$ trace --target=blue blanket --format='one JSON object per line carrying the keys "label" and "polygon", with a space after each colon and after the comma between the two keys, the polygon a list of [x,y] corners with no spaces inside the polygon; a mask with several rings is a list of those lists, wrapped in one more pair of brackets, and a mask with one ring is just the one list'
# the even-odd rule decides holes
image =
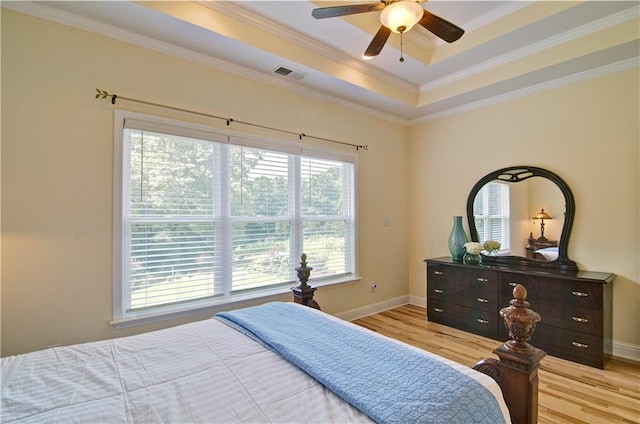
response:
{"label": "blue blanket", "polygon": [[215,317],[259,341],[297,366],[378,423],[480,423],[495,424],[504,422],[498,403],[489,391],[473,379],[438,361],[400,344],[350,325],[344,325],[314,310],[291,303],[274,302],[255,307],[220,313]]}

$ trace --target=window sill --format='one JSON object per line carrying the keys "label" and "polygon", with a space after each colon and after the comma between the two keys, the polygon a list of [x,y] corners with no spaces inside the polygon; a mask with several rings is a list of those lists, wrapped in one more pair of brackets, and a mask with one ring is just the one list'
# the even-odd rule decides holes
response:
{"label": "window sill", "polygon": [[[286,294],[291,294],[291,287],[287,287],[281,286],[273,289],[233,295],[223,299],[209,299],[205,301],[195,301],[187,305],[168,307],[161,311],[132,313],[124,317],[112,320],[110,323],[115,329],[121,329],[168,320],[182,318],[205,313],[214,314],[225,310],[236,309],[248,306],[257,302],[263,303],[276,300]],[[339,278],[315,281],[310,281],[310,285],[316,288],[355,282],[360,280],[360,277],[350,276],[344,276]]]}

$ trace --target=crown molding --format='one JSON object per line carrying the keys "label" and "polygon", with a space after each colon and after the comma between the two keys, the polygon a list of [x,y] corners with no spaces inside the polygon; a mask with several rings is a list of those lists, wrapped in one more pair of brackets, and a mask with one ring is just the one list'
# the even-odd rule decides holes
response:
{"label": "crown molding", "polygon": [[388,113],[338,98],[334,96],[301,85],[293,81],[256,71],[219,59],[181,47],[109,25],[104,23],[53,8],[40,3],[38,2],[3,2],[2,7],[11,10],[90,32],[158,52],[176,57],[218,70],[266,84],[350,110],[361,113],[396,124],[406,125],[408,121]]}
{"label": "crown molding", "polygon": [[493,9],[490,13],[485,13],[472,19],[464,24],[469,32],[485,26],[493,22],[528,6],[534,3],[534,1],[524,1],[510,1],[506,2],[500,7]]}
{"label": "crown molding", "polygon": [[[186,60],[272,86],[353,111],[401,125],[413,125],[484,107],[580,81],[633,67],[639,65],[637,57],[585,71],[482,100],[424,115],[414,119],[404,119],[391,113],[371,108],[304,86],[297,82],[273,75],[251,70],[241,66],[184,48],[93,20],[47,6],[46,3],[26,1],[2,2],[1,7],[90,32]],[[580,36],[578,33],[587,34],[637,17],[640,6],[635,7],[568,32],[559,36],[565,41]],[[543,49],[545,42],[549,46],[554,44],[552,39],[536,44],[535,49]],[[520,49],[517,54],[524,55],[531,53],[532,49]],[[331,53],[336,53],[335,49],[327,49]],[[285,29],[286,33],[291,34],[291,30]],[[416,108],[416,112],[420,114],[420,108]],[[232,2],[213,2],[228,4]],[[484,62],[482,66],[496,66],[488,65]],[[320,48],[324,46],[315,42]],[[243,14],[245,9],[239,8]],[[338,58],[343,56],[338,52]],[[213,3],[209,1],[201,3]]]}
{"label": "crown molding", "polygon": [[368,65],[342,52],[303,34],[296,32],[285,26],[273,21],[265,21],[264,17],[248,9],[241,6],[242,2],[202,0],[193,0],[193,2],[265,32],[276,36],[286,41],[318,54],[342,65],[391,85],[399,89],[412,93],[418,93],[417,86],[403,79],[394,76],[377,68]]}
{"label": "crown molding", "polygon": [[425,115],[409,121],[409,125],[413,125],[446,117],[500,103],[522,97],[556,88],[612,73],[640,66],[639,57],[635,57],[596,68],[580,72],[560,78],[516,90],[500,95],[430,114]]}
{"label": "crown molding", "polygon": [[[510,14],[531,4],[531,1],[511,1],[506,3],[502,6],[494,9],[490,12],[481,15],[463,23],[465,33],[469,33],[492,22]],[[413,43],[426,50],[430,50],[440,46],[448,44],[445,41],[432,34],[426,28],[425,31],[410,31],[404,36]]]}
{"label": "crown molding", "polygon": [[455,72],[443,77],[422,85],[419,90],[421,94],[437,88],[505,64],[510,62],[533,54],[604,29],[608,28],[637,17],[640,10],[640,5],[635,7],[625,10],[571,30],[548,38],[536,43],[531,44],[524,48],[518,49],[490,60],[482,62],[474,66]]}

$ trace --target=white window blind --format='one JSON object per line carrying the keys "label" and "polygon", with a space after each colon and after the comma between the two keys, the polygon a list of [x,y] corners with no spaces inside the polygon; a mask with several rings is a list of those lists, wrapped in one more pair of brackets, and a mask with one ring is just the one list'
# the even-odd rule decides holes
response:
{"label": "white window blind", "polygon": [[493,240],[501,243],[501,250],[510,250],[510,228],[509,189],[509,185],[501,182],[492,182],[485,185],[477,194],[474,201],[473,210],[479,241],[482,243],[488,240]]}
{"label": "white window blind", "polygon": [[116,150],[122,156],[116,167],[122,191],[116,190],[121,211],[116,218],[118,260],[114,270],[118,307],[114,307],[114,319],[125,319],[130,315],[153,313],[211,303],[224,303],[239,295],[293,285],[296,281],[295,270],[304,251],[313,267],[312,280],[355,274],[355,155],[315,150],[295,153],[291,143],[273,141],[221,133],[204,128],[155,118],[147,120],[139,119],[125,119],[121,131],[121,145]]}

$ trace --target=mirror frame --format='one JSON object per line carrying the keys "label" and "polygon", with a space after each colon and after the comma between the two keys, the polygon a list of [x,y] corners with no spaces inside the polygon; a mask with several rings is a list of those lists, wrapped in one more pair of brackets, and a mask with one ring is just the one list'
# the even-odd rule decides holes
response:
{"label": "mirror frame", "polygon": [[554,173],[545,169],[531,166],[515,166],[497,170],[486,175],[474,185],[467,200],[467,219],[470,231],[471,241],[478,242],[479,238],[473,213],[473,206],[476,195],[484,185],[491,181],[498,180],[513,183],[520,182],[532,177],[540,177],[545,178],[556,184],[564,196],[565,200],[565,214],[563,226],[558,246],[558,257],[552,261],[546,261],[516,256],[495,256],[483,255],[483,263],[488,264],[525,266],[556,269],[563,271],[579,271],[576,262],[568,258],[568,246],[575,213],[575,203],[573,195],[569,187],[564,180]]}

